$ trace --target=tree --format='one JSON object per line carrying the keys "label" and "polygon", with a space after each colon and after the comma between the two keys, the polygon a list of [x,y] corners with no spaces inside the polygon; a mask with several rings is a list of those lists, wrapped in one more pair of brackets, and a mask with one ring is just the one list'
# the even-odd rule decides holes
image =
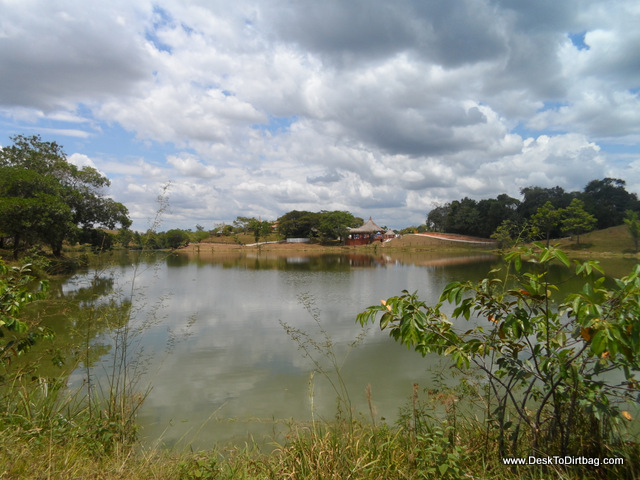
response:
{"label": "tree", "polygon": [[233,222],[235,229],[236,234],[241,232],[245,234],[250,230],[250,226],[252,222],[256,220],[254,217],[248,217],[238,216]]}
{"label": "tree", "polygon": [[522,219],[526,220],[536,213],[539,208],[543,206],[546,202],[551,202],[554,208],[559,209],[567,207],[570,203],[577,195],[577,193],[568,193],[562,188],[558,186],[551,188],[546,188],[534,186],[530,186],[521,189],[520,191],[524,198],[518,206],[518,213]]}
{"label": "tree", "polygon": [[[92,228],[98,226],[112,229],[119,225],[125,228],[131,224],[126,207],[104,196],[103,189],[110,185],[109,180],[92,167],[79,168],[67,161],[66,155],[58,143],[42,141],[39,135],[28,137],[18,135],[12,137],[13,145],[0,149],[0,167],[2,171],[0,186],[1,210],[0,215],[3,219],[0,225],[0,231],[14,239],[14,255],[18,252],[22,242],[37,241],[49,244],[55,256],[61,255],[63,241],[71,239],[78,228]],[[15,217],[17,211],[21,211],[20,218]]]}
{"label": "tree", "polygon": [[627,192],[625,188],[626,183],[624,180],[615,178],[603,178],[605,179],[592,181],[584,188],[584,193],[581,197],[585,205],[585,210],[593,214],[597,220],[597,228],[602,229],[623,224],[624,215],[627,210],[637,210],[640,206],[637,195]]}
{"label": "tree", "polygon": [[140,249],[141,248],[144,250],[149,250],[160,249],[164,247],[164,239],[162,236],[152,229],[148,229],[146,232],[138,237]]}
{"label": "tree", "polygon": [[491,235],[491,238],[497,241],[499,249],[508,249],[513,247],[522,241],[528,230],[527,226],[524,227],[508,219],[502,222]]}
{"label": "tree", "polygon": [[127,228],[121,228],[116,235],[116,241],[125,248],[129,247],[130,244],[135,241],[135,235],[132,231]]}
{"label": "tree", "polygon": [[278,219],[278,230],[280,234],[286,238],[307,238],[314,237],[320,222],[320,218],[319,214],[313,212],[292,210]]}
{"label": "tree", "polygon": [[189,233],[183,230],[179,229],[171,229],[162,235],[165,247],[167,248],[176,249],[188,245],[190,238]]}
{"label": "tree", "polygon": [[450,203],[447,203],[443,205],[436,204],[434,208],[427,214],[426,224],[428,229],[435,232],[445,232],[447,222],[447,218],[449,214],[450,210]]}
{"label": "tree", "polygon": [[544,205],[542,205],[530,219],[530,223],[545,235],[546,242],[546,246],[549,247],[551,233],[558,227],[562,219],[562,211],[555,208],[551,202],[547,201]]}
{"label": "tree", "polygon": [[12,167],[0,167],[0,231],[5,236],[11,237],[13,242],[13,257],[17,258],[22,243],[28,246],[37,241],[42,241],[54,246],[64,237],[64,233],[71,226],[72,212],[69,206],[60,198],[61,190],[55,179],[42,175],[35,171]]}
{"label": "tree", "polygon": [[637,254],[639,248],[640,228],[640,223],[638,217],[638,213],[631,210],[627,210],[626,215],[624,221],[628,228],[629,233],[634,241],[635,247],[635,251]]}
{"label": "tree", "polygon": [[520,201],[505,194],[500,194],[496,199],[490,199],[480,200],[477,205],[478,213],[481,220],[478,225],[475,235],[483,237],[489,237],[504,222],[508,220],[515,224],[518,222],[517,208]]}
{"label": "tree", "polygon": [[[109,250],[113,247],[113,242],[116,236],[103,229],[87,228],[83,228],[77,234],[76,238],[79,243],[91,245],[94,251],[99,252]],[[126,232],[126,229],[122,230]]]}
{"label": "tree", "polygon": [[191,234],[191,238],[193,242],[200,243],[211,235],[206,231],[205,230],[204,226],[197,224],[196,227],[196,231],[192,233]]}
{"label": "tree", "polygon": [[249,224],[249,229],[253,232],[255,240],[255,244],[259,242],[260,238],[265,238],[272,233],[271,222],[264,221],[258,220],[254,218]]}
{"label": "tree", "polygon": [[580,244],[580,235],[592,230],[596,224],[596,220],[594,216],[586,212],[583,207],[583,202],[575,197],[568,207],[562,210],[562,218],[561,223],[563,232],[567,232],[576,236],[576,243]]}
{"label": "tree", "polygon": [[320,214],[320,221],[318,227],[318,231],[322,240],[338,239],[344,241],[348,235],[350,228],[360,226],[363,222],[361,218],[357,218],[347,211],[322,211]]}
{"label": "tree", "polygon": [[466,235],[478,235],[479,225],[481,221],[477,203],[475,200],[466,197],[459,201],[451,201],[449,214],[447,218],[446,231],[452,233],[456,233]]}

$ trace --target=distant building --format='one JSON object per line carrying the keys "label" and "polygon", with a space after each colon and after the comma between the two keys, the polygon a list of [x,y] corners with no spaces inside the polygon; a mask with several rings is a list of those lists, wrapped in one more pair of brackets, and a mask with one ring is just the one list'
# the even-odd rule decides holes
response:
{"label": "distant building", "polygon": [[378,241],[384,241],[384,230],[374,222],[370,216],[369,220],[360,227],[350,229],[348,238],[346,240],[345,245],[349,246],[352,245],[366,245]]}

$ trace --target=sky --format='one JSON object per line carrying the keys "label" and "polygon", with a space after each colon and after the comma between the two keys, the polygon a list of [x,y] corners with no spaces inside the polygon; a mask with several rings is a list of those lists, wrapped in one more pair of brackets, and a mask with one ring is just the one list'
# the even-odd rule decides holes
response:
{"label": "sky", "polygon": [[12,135],[40,135],[63,146],[70,163],[94,166],[112,181],[105,194],[128,206],[134,229],[142,231],[150,227],[160,207],[159,195],[170,203],[159,230],[231,223],[238,215],[273,220],[291,210],[344,210],[392,229],[422,224],[432,207],[467,197],[478,200],[506,193],[521,200],[520,188],[535,186],[582,190],[589,181],[609,177],[625,179],[628,192],[640,193],[640,3],[635,0],[394,0],[188,0],[0,0],[0,146],[10,145]]}

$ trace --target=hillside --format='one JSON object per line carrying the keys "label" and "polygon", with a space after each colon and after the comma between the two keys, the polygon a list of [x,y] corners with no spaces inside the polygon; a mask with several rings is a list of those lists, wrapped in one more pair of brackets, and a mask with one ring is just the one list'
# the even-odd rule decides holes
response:
{"label": "hillside", "polygon": [[[576,244],[576,239],[569,237],[551,240],[551,245],[558,245],[573,256],[587,257],[592,256],[635,256],[640,257],[635,251],[634,243],[625,224],[601,230],[597,230],[580,236],[580,243]],[[383,248],[423,250],[492,249],[497,245],[490,240],[451,234],[440,234],[430,233],[428,234],[410,234],[385,243]]]}
{"label": "hillside", "polygon": [[623,255],[636,256],[634,242],[630,235],[626,224],[601,230],[597,230],[580,236],[580,243],[577,244],[575,238],[569,238],[555,239],[551,241],[552,244],[558,245],[569,253],[581,256],[588,256],[594,254],[599,256],[606,255]]}
{"label": "hillside", "polygon": [[384,243],[384,248],[404,248],[420,250],[427,250],[478,249],[490,249],[495,248],[496,244],[491,240],[452,234],[427,233],[423,234],[409,234],[389,241]]}

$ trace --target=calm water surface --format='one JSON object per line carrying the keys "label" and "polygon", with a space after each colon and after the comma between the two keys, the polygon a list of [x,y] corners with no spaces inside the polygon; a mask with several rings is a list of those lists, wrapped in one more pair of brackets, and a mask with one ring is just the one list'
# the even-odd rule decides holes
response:
{"label": "calm water surface", "polygon": [[[425,388],[432,383],[433,369],[446,368],[437,357],[424,357],[397,344],[376,326],[366,330],[354,321],[358,312],[404,290],[417,291],[425,301],[435,304],[442,289],[453,280],[480,279],[501,263],[495,256],[480,254],[463,257],[446,257],[423,254],[396,256],[331,255],[286,257],[257,252],[253,254],[216,254],[159,256],[136,264],[128,259],[99,273],[106,283],[96,285],[120,299],[130,299],[131,325],[143,327],[141,334],[133,337],[130,356],[141,361],[140,387],[152,387],[138,418],[148,442],[160,441],[166,444],[191,443],[197,448],[211,448],[214,442],[243,442],[252,438],[259,442],[284,428],[287,419],[333,418],[336,413],[336,395],[326,377],[316,371],[313,359],[336,381],[338,377],[331,360],[333,354],[347,386],[354,415],[370,418],[365,389],[370,385],[377,418],[393,422],[411,394],[414,382]],[[112,364],[108,352],[114,349],[112,336],[104,329],[92,343],[97,355],[104,354],[92,364],[96,378]],[[69,278],[59,289],[62,297],[91,290],[95,270]],[[318,346],[307,344],[312,360],[286,330],[286,326],[304,334]],[[80,367],[70,376],[70,386],[81,387],[88,373]]]}

